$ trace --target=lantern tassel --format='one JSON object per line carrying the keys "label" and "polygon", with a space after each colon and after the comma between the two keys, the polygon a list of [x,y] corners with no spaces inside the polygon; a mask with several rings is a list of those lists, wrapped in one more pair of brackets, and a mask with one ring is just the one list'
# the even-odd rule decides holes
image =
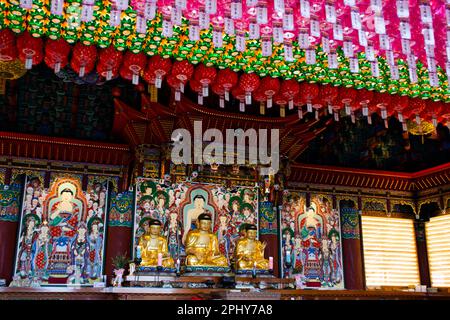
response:
{"label": "lantern tassel", "polygon": [[265,109],[264,102],[261,101],[260,104],[260,113],[261,115],[265,115]]}

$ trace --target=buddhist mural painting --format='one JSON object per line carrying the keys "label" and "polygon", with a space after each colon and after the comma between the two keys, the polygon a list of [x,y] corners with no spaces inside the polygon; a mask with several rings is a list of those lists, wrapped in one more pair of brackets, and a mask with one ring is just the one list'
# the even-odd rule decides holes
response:
{"label": "buddhist mural painting", "polygon": [[281,209],[281,251],[283,276],[296,278],[298,284],[302,287],[329,288],[344,288],[343,273],[340,220],[338,211],[333,209],[331,200],[326,197],[312,195],[309,206],[307,206],[306,193],[292,192],[285,192]]}
{"label": "buddhist mural painting", "polygon": [[72,283],[88,285],[101,280],[103,272],[103,259],[108,188],[107,182],[98,182],[94,179],[88,184],[86,192],[82,190],[80,178],[74,177],[57,177],[53,180],[49,188],[44,188],[42,180],[35,177],[27,177],[25,184],[15,266],[15,274],[20,276],[37,278],[42,284],[68,284]]}
{"label": "buddhist mural painting", "polygon": [[197,228],[196,224],[198,216],[203,213],[209,214],[212,219],[213,232],[218,236],[220,252],[231,262],[236,242],[239,237],[239,233],[245,223],[258,224],[258,194],[256,189],[247,187],[236,187],[230,190],[220,185],[185,182],[170,184],[161,183],[157,180],[139,178],[136,187],[136,206],[134,224],[134,239],[133,248],[137,245],[139,237],[148,230],[150,219],[156,219],[161,221],[163,235],[167,238],[170,255],[175,260],[179,258],[182,262],[185,257],[185,250],[184,245],[188,231]]}

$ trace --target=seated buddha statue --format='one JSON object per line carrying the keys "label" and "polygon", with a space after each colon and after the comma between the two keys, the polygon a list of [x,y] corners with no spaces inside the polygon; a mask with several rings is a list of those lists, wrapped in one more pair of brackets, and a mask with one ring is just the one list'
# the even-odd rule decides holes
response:
{"label": "seated buddha statue", "polygon": [[237,243],[235,252],[236,258],[236,270],[244,270],[253,269],[253,266],[260,270],[269,270],[269,261],[264,258],[264,252],[266,244],[256,240],[257,232],[257,228],[254,224],[250,224],[246,226],[246,230],[245,237],[240,239]]}
{"label": "seated buddha statue", "polygon": [[140,266],[149,267],[154,267],[158,266],[158,255],[161,254],[162,258],[162,262],[161,266],[167,268],[174,268],[174,262],[168,251],[167,240],[159,234],[161,234],[161,222],[158,220],[154,220],[152,219],[149,224],[150,228],[148,232],[144,234],[139,238],[138,247],[140,249],[142,261]]}
{"label": "seated buddha statue", "polygon": [[197,229],[191,230],[188,232],[185,243],[186,247],[186,266],[197,266],[201,267],[205,266],[212,267],[228,267],[228,262],[225,256],[220,253],[218,239],[216,235],[212,232],[211,227],[212,222],[209,214],[200,214],[197,219]]}

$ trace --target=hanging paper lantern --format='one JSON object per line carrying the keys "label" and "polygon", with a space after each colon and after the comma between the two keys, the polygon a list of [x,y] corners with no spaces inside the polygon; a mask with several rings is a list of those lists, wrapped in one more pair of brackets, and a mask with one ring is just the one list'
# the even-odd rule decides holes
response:
{"label": "hanging paper lantern", "polygon": [[245,112],[245,108],[246,92],[239,86],[235,87],[234,87],[231,92],[234,97],[238,100],[239,100],[239,108],[240,112]]}
{"label": "hanging paper lantern", "polygon": [[273,101],[276,102],[274,103],[280,106],[280,117],[285,117],[285,107],[287,103],[288,105],[288,100],[285,95],[282,95],[280,90],[280,92],[273,97]]}
{"label": "hanging paper lantern", "polygon": [[261,81],[258,90],[258,94],[263,94],[265,98],[267,101],[267,108],[271,108],[272,106],[272,97],[276,94],[277,94],[280,89],[280,83],[279,79],[270,77],[263,77]]}
{"label": "hanging paper lantern", "polygon": [[195,69],[194,75],[194,79],[201,83],[202,86],[203,96],[208,96],[208,86],[213,82],[216,77],[217,73],[216,69],[212,67],[207,67],[203,64],[199,64]]}
{"label": "hanging paper lantern", "polygon": [[443,108],[443,103],[439,101],[429,101],[427,105],[426,109],[424,109],[421,115],[422,116],[426,119],[432,122],[434,127],[436,127],[438,123],[437,119],[438,119],[439,114],[442,112]]}
{"label": "hanging paper lantern", "polygon": [[156,88],[161,88],[162,81],[165,76],[170,73],[171,67],[172,67],[172,63],[170,59],[165,59],[158,55],[155,55],[150,58],[147,64],[147,66],[142,75],[145,81],[156,86]]}
{"label": "hanging paper lantern", "polygon": [[0,61],[11,61],[16,59],[18,54],[17,55],[16,39],[13,33],[10,29],[1,29],[0,32]]}
{"label": "hanging paper lantern", "polygon": [[377,107],[381,114],[382,120],[386,120],[388,116],[387,110],[390,104],[391,100],[391,95],[387,93],[381,93],[377,92],[374,96],[372,103],[375,107]]}
{"label": "hanging paper lantern", "polygon": [[194,71],[194,68],[192,64],[185,60],[181,61],[177,61],[173,64],[171,74],[176,78],[179,80],[180,90],[182,92],[184,92],[184,87],[188,80],[191,78]]}
{"label": "hanging paper lantern", "polygon": [[392,95],[390,105],[390,115],[393,115],[396,111],[397,113],[398,121],[403,122],[403,110],[408,107],[409,103],[409,96]]}
{"label": "hanging paper lantern", "polygon": [[245,73],[240,77],[239,82],[239,86],[245,93],[245,103],[247,104],[251,104],[251,93],[257,89],[260,83],[260,79],[258,75],[254,73]]}
{"label": "hanging paper lantern", "polygon": [[304,82],[300,84],[300,94],[298,95],[302,96],[307,106],[307,112],[312,112],[313,110],[312,105],[312,101],[318,96],[319,92],[319,88],[317,84]]}
{"label": "hanging paper lantern", "polygon": [[280,92],[280,94],[284,96],[288,101],[289,109],[293,109],[294,105],[294,97],[299,94],[300,89],[300,85],[299,84],[296,80],[290,79],[288,80],[284,80],[281,85]]}
{"label": "hanging paper lantern", "polygon": [[416,121],[419,126],[421,124],[421,120],[420,116],[421,112],[425,109],[426,105],[425,100],[424,100],[420,98],[413,98],[415,99],[410,99],[409,106],[405,109],[404,113],[404,117],[407,119],[411,120],[415,118]]}
{"label": "hanging paper lantern", "polygon": [[202,84],[198,81],[195,79],[191,79],[189,82],[190,87],[192,91],[196,92],[198,97],[198,103],[199,105],[203,105],[203,99]]}
{"label": "hanging paper lantern", "polygon": [[71,50],[71,47],[64,39],[60,38],[61,39],[55,40],[48,39],[45,46],[45,56],[44,60],[48,67],[54,70],[55,73],[57,73],[68,64],[68,57]]}
{"label": "hanging paper lantern", "polygon": [[140,74],[145,67],[147,62],[147,58],[145,53],[134,53],[130,51],[127,51],[124,56],[122,66],[119,72],[121,77],[127,80],[131,80],[134,85],[139,84],[139,78]]}
{"label": "hanging paper lantern", "polygon": [[354,101],[356,98],[357,94],[357,90],[352,88],[341,88],[340,92],[339,93],[339,98],[343,104],[344,104],[345,108],[346,115],[351,115],[351,111],[352,111],[351,105]]}
{"label": "hanging paper lantern", "polygon": [[224,88],[215,82],[216,83],[213,83],[211,87],[213,92],[217,95],[219,96],[219,104],[220,108],[224,108],[225,107],[225,103],[224,96],[225,92]]}
{"label": "hanging paper lantern", "polygon": [[233,89],[231,88],[235,87],[238,82],[238,77],[237,73],[229,69],[223,69],[218,71],[215,81],[219,86],[223,87],[225,92],[224,96],[226,101],[229,101],[229,92]]}
{"label": "hanging paper lantern", "polygon": [[122,51],[115,50],[114,46],[110,45],[109,47],[100,50],[99,57],[99,61],[97,65],[97,72],[108,81],[118,76],[120,67],[122,62],[123,55]]}
{"label": "hanging paper lantern", "polygon": [[[267,102],[269,98],[263,90],[262,87],[262,81],[261,84],[259,88],[253,92],[253,99],[258,102],[260,103],[260,114],[263,115],[265,114],[265,107],[264,103],[266,100]],[[272,100],[272,97],[271,98]]]}
{"label": "hanging paper lantern", "polygon": [[79,76],[82,77],[86,74],[88,74],[94,69],[97,56],[97,51],[96,47],[92,45],[88,46],[82,44],[78,42],[73,49],[71,62],[70,64],[73,70],[78,73]]}
{"label": "hanging paper lantern", "polygon": [[42,61],[43,57],[43,42],[41,38],[36,38],[26,31],[21,34],[17,39],[17,46],[19,53],[19,59],[25,63],[25,69],[31,69],[33,65],[37,65]]}
{"label": "hanging paper lantern", "polygon": [[328,110],[329,114],[333,114],[333,110],[332,107],[339,94],[339,92],[338,88],[330,85],[325,85],[320,88],[320,96],[322,101],[328,106]]}

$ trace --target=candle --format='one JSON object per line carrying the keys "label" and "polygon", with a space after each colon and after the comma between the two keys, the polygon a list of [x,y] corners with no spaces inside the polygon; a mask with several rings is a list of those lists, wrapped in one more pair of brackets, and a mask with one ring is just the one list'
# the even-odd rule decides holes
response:
{"label": "candle", "polygon": [[162,253],[158,253],[158,267],[161,267],[162,266],[162,262],[163,258]]}
{"label": "candle", "polygon": [[273,257],[271,257],[273,256],[269,257],[269,270],[273,270]]}

